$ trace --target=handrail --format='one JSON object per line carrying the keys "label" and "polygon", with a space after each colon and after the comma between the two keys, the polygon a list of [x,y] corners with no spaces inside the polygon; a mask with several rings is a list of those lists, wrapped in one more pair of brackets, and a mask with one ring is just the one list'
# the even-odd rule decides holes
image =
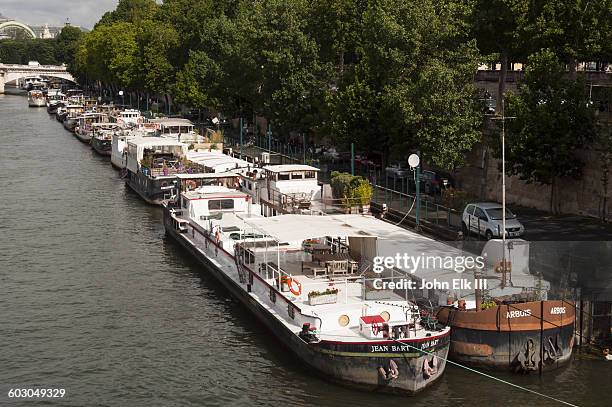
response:
{"label": "handrail", "polygon": [[[269,288],[273,290],[288,304],[294,307],[298,312],[302,313],[301,308],[296,305],[290,300],[284,296],[284,294],[275,287],[271,285],[264,279],[256,273],[248,266],[243,263],[240,264],[260,281]],[[190,223],[192,230],[196,231],[205,238],[231,258],[235,261],[235,256],[230,253],[224,249],[222,245],[218,245],[214,240],[209,237],[207,233],[202,232],[202,226],[196,223]]]}

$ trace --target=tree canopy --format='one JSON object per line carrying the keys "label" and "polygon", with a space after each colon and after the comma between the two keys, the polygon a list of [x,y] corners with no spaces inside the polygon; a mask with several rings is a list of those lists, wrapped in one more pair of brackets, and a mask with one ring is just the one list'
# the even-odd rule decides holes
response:
{"label": "tree canopy", "polygon": [[[74,60],[69,62],[73,73],[89,82],[171,96],[174,101],[195,108],[213,108],[231,116],[263,116],[273,123],[274,130],[284,134],[299,133],[330,138],[337,145],[356,143],[356,148],[379,151],[385,160],[398,159],[418,149],[430,164],[451,169],[463,163],[465,153],[481,139],[483,114],[477,102],[474,75],[478,66],[487,61],[506,60],[536,64],[543,48],[561,70],[576,57],[602,59],[610,57],[611,0],[570,1],[552,0],[307,0],[165,0],[161,5],[152,0],[120,0],[115,10],[105,14],[91,32],[79,38]],[[549,74],[533,66],[521,91],[535,93],[539,85],[536,76]],[[525,129],[523,135],[533,137],[537,132]],[[514,96],[515,109],[519,106],[518,94]],[[576,90],[585,83],[575,82]]]}

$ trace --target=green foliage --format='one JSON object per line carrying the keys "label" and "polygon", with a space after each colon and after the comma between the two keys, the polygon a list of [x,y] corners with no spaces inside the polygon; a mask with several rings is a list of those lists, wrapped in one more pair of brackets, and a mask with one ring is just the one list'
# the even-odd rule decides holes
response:
{"label": "green foliage", "polygon": [[66,64],[69,68],[74,66],[75,62],[75,56],[78,46],[78,42],[83,33],[80,28],[69,25],[65,25],[56,38],[56,59]]}
{"label": "green foliage", "polygon": [[360,176],[354,176],[348,173],[334,171],[331,175],[331,182],[330,182],[334,198],[344,200],[347,207],[353,206],[356,202],[362,205],[368,205],[373,193],[373,189],[368,180]]}
{"label": "green foliage", "polygon": [[356,142],[358,148],[381,151],[384,157],[388,157],[391,150],[420,148],[429,161],[441,167],[452,168],[462,163],[464,153],[479,140],[480,114],[474,101],[473,75],[478,65],[478,55],[473,41],[469,41],[464,22],[466,10],[454,3],[443,5],[434,1],[421,2],[385,0],[369,3],[362,16],[362,31],[357,47],[358,62],[339,85],[338,91],[329,94],[327,100],[331,113],[332,131],[343,143]]}
{"label": "green foliage", "polygon": [[564,67],[552,51],[544,50],[531,56],[525,76],[525,83],[521,85],[519,93],[508,95],[508,114],[517,118],[508,122],[509,135],[506,139],[506,156],[509,163],[507,169],[509,174],[516,175],[528,182],[551,184],[556,177],[580,177],[583,163],[575,153],[596,136],[594,109],[589,107],[588,87],[582,77],[572,81],[566,76]]}
{"label": "green foliage", "polygon": [[42,64],[57,65],[64,61],[56,59],[58,43],[53,39],[35,39],[25,38],[23,39],[10,39],[0,40],[0,62],[10,64],[28,64],[29,61],[37,61]]}
{"label": "green foliage", "polygon": [[[409,152],[419,150],[424,162],[451,170],[463,164],[465,153],[481,140],[482,115],[474,87],[474,74],[479,64],[509,58],[511,62],[526,62],[528,56],[547,48],[556,59],[554,72],[541,72],[543,63],[532,57],[527,79],[519,94],[509,96],[518,118],[512,125],[513,134],[517,134],[517,145],[509,153],[510,171],[532,181],[547,183],[555,176],[579,176],[580,170],[529,161],[521,155],[531,153],[541,158],[561,131],[564,144],[548,155],[564,160],[575,145],[570,133],[583,142],[591,141],[589,112],[578,109],[578,100],[585,98],[582,81],[566,82],[560,67],[577,59],[612,58],[612,0],[576,1],[548,0],[279,0],[166,0],[158,4],[153,0],[120,0],[115,10],[105,14],[90,33],[83,35],[69,29],[57,39],[63,50],[51,54],[67,62],[76,77],[108,87],[147,91],[193,108],[212,108],[230,117],[266,116],[277,134],[323,136],[342,148],[354,142],[358,150],[378,151],[384,159],[404,159]],[[556,96],[546,103],[550,110],[532,104],[534,97],[548,87]],[[338,178],[335,195],[352,199],[354,194]],[[588,125],[579,136],[575,127],[584,119]],[[23,60],[23,51],[12,50],[11,58]],[[0,46],[0,59],[9,52]],[[557,104],[562,99],[577,103]],[[541,76],[551,73],[550,81]]]}
{"label": "green foliage", "polygon": [[329,295],[336,294],[340,291],[338,289],[334,288],[327,288],[326,290],[322,291],[311,291],[308,293],[308,297],[311,298],[312,298],[324,295]]}

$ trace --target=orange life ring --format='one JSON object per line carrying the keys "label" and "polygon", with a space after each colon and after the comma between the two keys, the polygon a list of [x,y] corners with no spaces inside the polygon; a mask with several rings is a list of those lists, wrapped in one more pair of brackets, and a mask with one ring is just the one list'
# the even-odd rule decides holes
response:
{"label": "orange life ring", "polygon": [[141,117],[140,116],[137,120],[138,125],[139,124],[142,124],[143,122],[143,118]]}
{"label": "orange life ring", "polygon": [[[302,286],[300,282],[290,277],[289,276],[287,283],[288,286],[291,293],[296,296],[300,296],[302,292]],[[298,288],[294,288],[294,282],[297,287]]]}
{"label": "orange life ring", "polygon": [[373,323],[371,327],[372,332],[374,336],[377,336],[380,330],[380,327],[378,323]]}

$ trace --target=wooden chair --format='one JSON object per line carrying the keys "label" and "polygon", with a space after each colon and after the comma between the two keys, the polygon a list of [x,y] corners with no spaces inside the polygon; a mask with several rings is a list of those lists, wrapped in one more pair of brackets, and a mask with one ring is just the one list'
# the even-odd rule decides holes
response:
{"label": "wooden chair", "polygon": [[341,275],[346,275],[348,272],[348,261],[342,260],[332,260],[334,261],[330,261],[326,262],[327,272],[328,274],[332,276]]}
{"label": "wooden chair", "polygon": [[306,275],[305,271],[310,271],[315,279],[322,276],[326,276],[327,274],[327,269],[326,267],[322,267],[319,263],[315,262],[309,262],[303,261],[302,264],[302,272]]}

